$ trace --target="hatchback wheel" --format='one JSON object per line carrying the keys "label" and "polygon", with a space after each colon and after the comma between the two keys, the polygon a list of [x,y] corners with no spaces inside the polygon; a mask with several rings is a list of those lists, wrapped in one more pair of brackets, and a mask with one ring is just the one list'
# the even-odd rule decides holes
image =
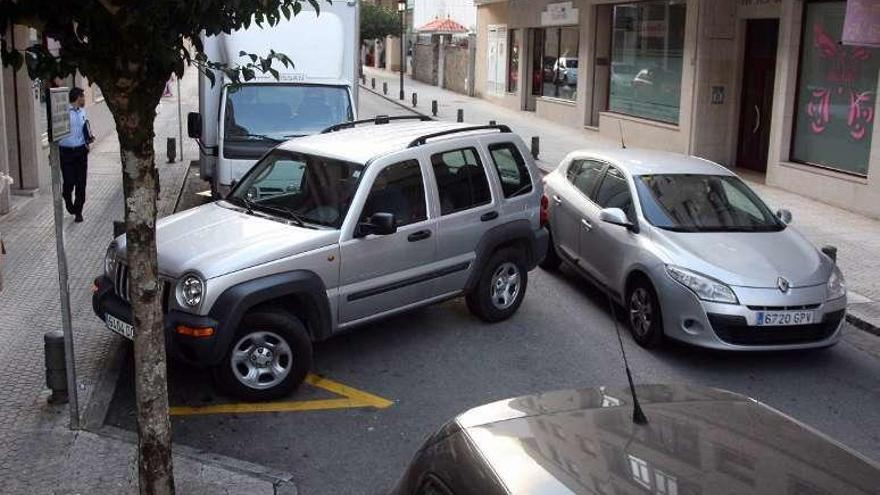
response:
{"label": "hatchback wheel", "polygon": [[224,391],[247,400],[261,401],[286,396],[304,380],[312,365],[312,346],[306,330],[300,321],[291,315],[280,312],[259,312],[245,316],[224,359],[215,369],[215,376]]}
{"label": "hatchback wheel", "polygon": [[653,286],[647,280],[639,279],[632,284],[627,296],[627,305],[629,325],[634,339],[640,346],[647,348],[657,347],[663,340],[663,328],[661,308]]}
{"label": "hatchback wheel", "polygon": [[519,250],[509,248],[500,250],[493,254],[488,263],[484,266],[476,287],[466,297],[467,306],[472,313],[487,322],[497,322],[508,318],[514,314],[522,302],[527,287],[528,277],[523,255]]}

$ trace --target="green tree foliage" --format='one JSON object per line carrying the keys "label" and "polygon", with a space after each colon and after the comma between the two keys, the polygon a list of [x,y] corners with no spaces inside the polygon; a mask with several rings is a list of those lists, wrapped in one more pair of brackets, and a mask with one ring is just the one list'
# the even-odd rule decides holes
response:
{"label": "green tree foliage", "polygon": [[[0,46],[3,62],[17,68],[25,63],[31,77],[51,80],[77,71],[99,86],[114,118],[120,145],[125,203],[126,235],[133,323],[135,328],[135,366],[139,444],[139,484],[141,493],[174,493],[168,408],[164,333],[155,239],[156,205],[159,183],[153,146],[155,115],[165,84],[173,73],[182,77],[186,64],[195,65],[213,78],[214,71],[222,71],[234,82],[253,79],[260,71],[276,75],[270,66],[276,60],[286,66],[291,63],[287,57],[267,49],[267,54],[251,54],[244,65],[230,67],[214,63],[205,56],[200,35],[226,33],[252,25],[273,25],[300,12],[306,0],[0,0],[0,34],[7,33],[11,25],[26,25],[61,44],[56,54],[40,44],[19,52],[3,38]],[[307,0],[315,9],[319,8],[318,0]]]}
{"label": "green tree foliage", "polygon": [[383,38],[390,35],[396,36],[400,34],[401,25],[397,13],[388,8],[366,2],[362,2],[361,7],[360,33],[362,41]]}

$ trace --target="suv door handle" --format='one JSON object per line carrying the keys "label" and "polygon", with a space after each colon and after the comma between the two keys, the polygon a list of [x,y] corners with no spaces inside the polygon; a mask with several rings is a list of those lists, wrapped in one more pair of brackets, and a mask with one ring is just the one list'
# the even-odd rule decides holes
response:
{"label": "suv door handle", "polygon": [[481,221],[489,221],[498,218],[499,214],[497,211],[491,211],[482,215],[480,218]]}
{"label": "suv door handle", "polygon": [[431,236],[431,230],[422,230],[414,233],[410,234],[407,238],[409,242],[415,242],[427,239]]}
{"label": "suv door handle", "polygon": [[553,197],[552,196],[554,202],[559,205],[560,204],[562,204],[562,200],[559,196],[554,194]]}
{"label": "suv door handle", "polygon": [[585,230],[590,231],[592,230],[593,226],[588,220],[582,218],[581,220],[581,224],[584,226]]}

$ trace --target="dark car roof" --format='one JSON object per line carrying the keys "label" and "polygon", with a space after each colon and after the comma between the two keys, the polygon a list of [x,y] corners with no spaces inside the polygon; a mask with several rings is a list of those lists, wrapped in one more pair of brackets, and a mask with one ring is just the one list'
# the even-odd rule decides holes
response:
{"label": "dark car roof", "polygon": [[636,388],[649,422],[646,426],[633,424],[629,389],[599,388],[554,392],[500,401],[468,411],[457,418],[455,425],[461,428],[510,493],[548,494],[581,493],[643,494],[647,491],[680,495],[716,493],[781,493],[838,494],[880,493],[880,465],[844,447],[816,431],[756,401],[740,395],[714,389],[686,386],[650,385]]}

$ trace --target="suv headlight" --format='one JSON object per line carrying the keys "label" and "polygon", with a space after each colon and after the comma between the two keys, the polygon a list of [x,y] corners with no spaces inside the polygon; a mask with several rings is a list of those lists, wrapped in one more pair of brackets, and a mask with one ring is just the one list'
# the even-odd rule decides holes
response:
{"label": "suv headlight", "polygon": [[827,299],[832,300],[844,297],[847,294],[845,280],[841,270],[835,265],[827,284]]}
{"label": "suv headlight", "polygon": [[193,308],[198,307],[202,301],[204,290],[204,282],[196,274],[188,274],[181,278],[177,287],[177,297],[181,305]]}
{"label": "suv headlight", "polygon": [[667,265],[666,270],[670,277],[696,294],[698,298],[704,301],[731,304],[738,304],[738,300],[732,289],[728,286],[718,281],[701,274],[672,265]]}
{"label": "suv headlight", "polygon": [[116,259],[116,253],[117,245],[115,241],[111,241],[107,248],[104,260],[104,272],[105,276],[112,278],[115,272],[117,260]]}

